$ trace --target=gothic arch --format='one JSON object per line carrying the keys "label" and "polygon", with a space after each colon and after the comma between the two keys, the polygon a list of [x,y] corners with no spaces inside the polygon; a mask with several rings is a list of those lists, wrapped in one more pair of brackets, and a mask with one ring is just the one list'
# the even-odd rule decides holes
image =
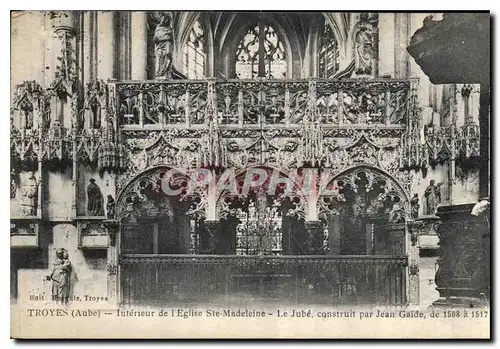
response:
{"label": "gothic arch", "polygon": [[[325,25],[328,24],[332,29],[339,45],[340,59],[343,60],[350,58],[350,40],[349,33],[352,21],[350,13],[340,13],[324,12],[323,16],[325,20]],[[340,68],[344,67],[340,63]]]}
{"label": "gothic arch", "polygon": [[[217,67],[225,78],[231,78],[235,75],[234,68],[234,56],[237,46],[248,30],[251,27],[258,23],[258,16],[255,14],[240,14],[232,16],[233,21],[228,21],[225,27],[220,30],[216,38],[218,40],[220,49],[220,60],[221,64]],[[283,41],[285,48],[287,60],[287,76],[291,78],[300,76],[302,66],[305,43],[300,40],[291,22],[288,20],[287,15],[269,13],[266,18],[269,25],[273,28]],[[236,17],[244,15],[248,17],[243,22],[247,24],[242,26],[240,21],[235,21]]]}
{"label": "gothic arch", "polygon": [[[303,218],[308,208],[308,202],[305,194],[299,186],[300,184],[295,181],[291,176],[291,173],[285,173],[282,169],[272,166],[267,165],[265,166],[253,166],[249,168],[238,170],[234,172],[235,178],[238,183],[249,169],[256,168],[267,171],[268,176],[278,172],[280,178],[286,178],[292,181],[293,185],[293,189],[289,192],[282,194],[281,199],[282,200],[288,199],[292,205],[288,214]],[[217,217],[223,217],[229,213],[230,206],[230,202],[224,200],[229,199],[233,199],[237,197],[242,198],[242,195],[234,195],[227,189],[218,193],[216,203]],[[263,184],[267,192],[269,181]],[[241,191],[241,186],[237,185],[236,189]]]}
{"label": "gothic arch", "polygon": [[338,208],[343,205],[349,200],[353,200],[353,195],[367,195],[363,199],[367,205],[368,213],[373,215],[386,214],[397,214],[399,218],[406,220],[409,215],[409,198],[407,193],[396,179],[386,172],[378,168],[364,165],[357,165],[344,170],[333,177],[319,193],[318,202],[318,214],[323,215],[327,212],[337,212]]}
{"label": "gothic arch", "polygon": [[208,13],[194,12],[185,12],[180,15],[179,22],[179,33],[177,45],[179,48],[177,51],[177,60],[180,67],[182,64],[182,55],[183,49],[187,42],[191,30],[197,21],[201,24],[204,32],[204,36],[206,43],[204,50],[206,55],[205,60],[205,77],[212,77],[214,72],[214,53],[215,55],[214,36],[213,30]]}
{"label": "gothic arch", "polygon": [[132,209],[132,206],[139,202],[143,193],[141,193],[141,189],[151,189],[158,192],[162,191],[161,184],[162,176],[161,174],[173,169],[175,170],[173,176],[179,185],[183,185],[182,181],[187,181],[189,178],[188,174],[177,168],[166,165],[147,169],[133,177],[123,188],[117,195],[115,215],[115,219],[120,220],[126,215],[127,210]]}

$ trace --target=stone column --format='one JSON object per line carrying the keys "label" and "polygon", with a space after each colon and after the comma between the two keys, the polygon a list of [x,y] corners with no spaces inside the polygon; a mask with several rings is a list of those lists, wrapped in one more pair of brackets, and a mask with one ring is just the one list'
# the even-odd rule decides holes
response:
{"label": "stone column", "polygon": [[379,44],[378,46],[379,50],[378,54],[379,58],[379,76],[384,77],[382,76],[394,77],[395,53],[394,41],[396,33],[395,24],[395,13],[379,13]]}
{"label": "stone column", "polygon": [[409,55],[406,50],[409,43],[409,32],[411,23],[410,20],[411,13],[395,13],[394,16],[395,23],[394,28],[395,28],[394,47],[395,62],[394,68],[395,78],[407,78],[409,71],[409,63],[408,59]]}
{"label": "stone column", "polygon": [[202,240],[203,242],[200,247],[200,254],[216,254],[217,243],[220,224],[220,222],[216,220],[206,220],[204,223],[205,230],[204,231],[204,235]]}
{"label": "stone column", "polygon": [[407,225],[408,231],[406,242],[408,259],[408,301],[409,305],[420,305],[420,270],[418,240],[421,232],[425,225],[420,221],[408,221]]}
{"label": "stone column", "polygon": [[440,297],[432,304],[436,307],[473,307],[484,306],[490,291],[489,268],[489,250],[484,250],[488,246],[489,236],[489,225],[484,216],[476,217],[470,214],[474,204],[463,204],[465,205],[443,206],[438,207],[437,215],[441,220],[437,231],[439,238],[439,256],[438,260],[439,268],[435,276],[435,281]]}
{"label": "stone column", "polygon": [[135,11],[131,13],[131,76],[132,80],[147,80],[147,33],[148,35],[147,26],[147,12],[143,11]]}
{"label": "stone column", "polygon": [[84,55],[83,64],[83,70],[84,82],[87,83],[91,82],[96,76],[96,69],[97,65],[95,61],[96,49],[96,19],[97,15],[95,11],[85,11],[83,17],[83,57]]}
{"label": "stone column", "polygon": [[117,240],[118,236],[119,225],[114,221],[110,220],[105,222],[108,233],[108,254],[106,270],[107,274],[107,291],[108,303],[112,306],[118,306],[119,300],[119,289],[118,266],[118,255],[119,253]]}
{"label": "stone column", "polygon": [[386,227],[388,235],[388,254],[395,256],[402,256],[406,254],[405,244],[406,240],[405,239],[406,228],[404,223],[395,223],[393,224],[388,224]]}
{"label": "stone column", "polygon": [[116,78],[117,70],[118,43],[116,29],[116,21],[117,15],[115,11],[102,11],[98,13],[97,27],[98,35],[97,44],[98,62],[98,78],[105,81],[109,79]]}
{"label": "stone column", "polygon": [[307,243],[306,247],[307,251],[307,254],[313,255],[317,255],[324,254],[323,243],[323,233],[324,227],[322,222],[318,220],[314,221],[306,221],[305,226],[307,234]]}

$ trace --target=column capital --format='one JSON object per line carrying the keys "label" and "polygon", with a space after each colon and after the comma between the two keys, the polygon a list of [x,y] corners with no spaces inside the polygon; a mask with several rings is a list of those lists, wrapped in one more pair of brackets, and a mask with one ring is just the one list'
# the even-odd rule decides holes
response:
{"label": "column capital", "polygon": [[73,11],[49,11],[49,18],[52,24],[55,33],[65,32],[73,35],[75,31],[74,24],[74,18]]}

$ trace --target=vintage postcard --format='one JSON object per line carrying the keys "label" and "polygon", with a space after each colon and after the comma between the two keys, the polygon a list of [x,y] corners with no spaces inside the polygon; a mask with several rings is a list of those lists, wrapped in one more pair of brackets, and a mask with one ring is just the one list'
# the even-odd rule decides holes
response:
{"label": "vintage postcard", "polygon": [[490,13],[293,12],[239,11],[84,11],[11,11],[10,250],[11,337],[22,338],[490,338]]}

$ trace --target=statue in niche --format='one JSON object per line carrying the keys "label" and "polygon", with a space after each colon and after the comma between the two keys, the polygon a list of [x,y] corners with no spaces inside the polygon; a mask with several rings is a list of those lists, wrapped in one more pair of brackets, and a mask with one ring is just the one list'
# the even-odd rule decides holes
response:
{"label": "statue in niche", "polygon": [[23,215],[28,216],[36,216],[37,212],[38,192],[38,182],[33,172],[29,172],[28,177],[22,187],[21,206],[21,210]]}
{"label": "statue in niche", "polygon": [[21,128],[24,129],[32,129],[33,127],[33,108],[31,107],[23,108],[21,112],[22,113],[21,122]]}
{"label": "statue in niche", "polygon": [[435,184],[435,180],[431,180],[429,185],[426,189],[424,195],[426,202],[426,214],[428,215],[432,215],[434,214],[438,204],[441,202],[441,193],[440,188],[442,184],[442,183]]}
{"label": "statue in niche", "polygon": [[104,216],[103,203],[103,197],[99,187],[95,182],[95,179],[92,178],[88,181],[90,182],[87,188],[87,212],[88,216]]}
{"label": "statue in niche", "polygon": [[114,219],[115,213],[115,202],[112,196],[113,195],[108,195],[107,198],[106,211],[107,219]]}
{"label": "statue in niche", "polygon": [[155,29],[154,38],[156,61],[156,77],[159,78],[170,79],[172,75],[172,60],[174,45],[173,39],[172,18],[170,12],[162,12],[160,22]]}
{"label": "statue in niche", "polygon": [[90,105],[91,113],[91,121],[92,123],[91,128],[95,129],[99,129],[101,126],[101,107],[99,103],[95,100],[94,99]]}
{"label": "statue in niche", "polygon": [[415,193],[410,201],[411,213],[411,218],[418,218],[420,205],[419,202],[420,201],[419,199],[418,194]]}
{"label": "statue in niche", "polygon": [[354,37],[354,50],[356,71],[354,72],[358,75],[371,75],[373,71],[374,46],[374,39],[375,33],[372,24],[368,22],[368,19],[362,19],[362,23],[358,29]]}
{"label": "statue in niche", "polygon": [[67,249],[61,248],[56,251],[56,259],[53,265],[53,269],[51,275],[46,278],[52,281],[52,300],[57,303],[60,303],[66,305],[68,304],[70,292],[71,284],[71,280],[72,266],[69,260]]}

